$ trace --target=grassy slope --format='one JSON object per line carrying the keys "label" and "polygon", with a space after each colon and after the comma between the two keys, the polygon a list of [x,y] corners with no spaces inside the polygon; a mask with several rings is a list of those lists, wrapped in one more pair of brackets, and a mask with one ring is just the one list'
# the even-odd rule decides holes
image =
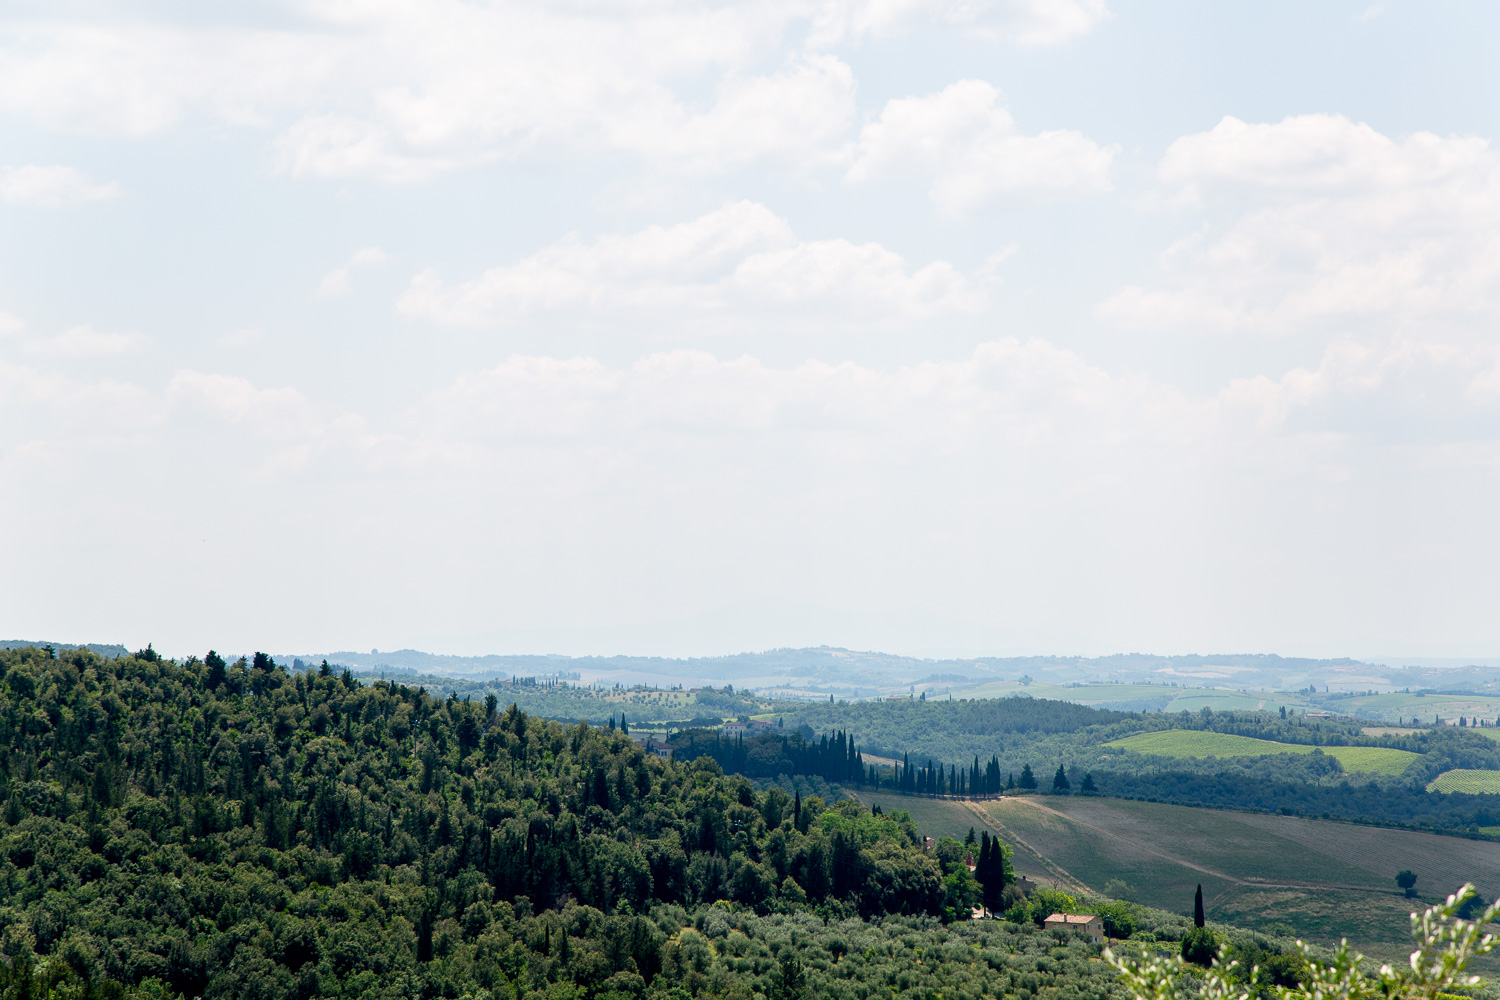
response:
{"label": "grassy slope", "polygon": [[988,828],[1016,847],[1018,868],[1102,891],[1108,881],[1119,878],[1131,887],[1123,895],[1137,902],[1181,913],[1190,907],[1195,885],[1203,884],[1211,918],[1271,932],[1292,932],[1318,943],[1333,944],[1343,935],[1375,957],[1403,957],[1412,903],[1398,894],[1392,877],[1408,867],[1419,875],[1418,886],[1428,897],[1451,891],[1465,880],[1474,881],[1488,900],[1500,891],[1500,849],[1491,843],[1323,821],[1098,798],[1032,797],[973,803],[864,794],[860,798],[887,810],[907,808],[926,834],[963,836],[970,827]]}
{"label": "grassy slope", "polygon": [[1346,770],[1395,775],[1401,774],[1422,755],[1413,752],[1381,747],[1350,747],[1326,746],[1321,748],[1263,740],[1239,735],[1187,730],[1171,730],[1131,736],[1108,744],[1137,752],[1164,756],[1187,757],[1203,757],[1260,756],[1277,753],[1310,753],[1316,748],[1339,760]]}
{"label": "grassy slope", "polygon": [[1427,785],[1427,790],[1447,793],[1456,792],[1475,794],[1500,794],[1500,772],[1483,770],[1456,769],[1444,772]]}

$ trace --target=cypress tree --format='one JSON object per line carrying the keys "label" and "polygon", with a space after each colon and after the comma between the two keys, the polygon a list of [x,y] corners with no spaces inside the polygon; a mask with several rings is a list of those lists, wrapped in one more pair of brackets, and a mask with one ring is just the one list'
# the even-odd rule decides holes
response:
{"label": "cypress tree", "polygon": [[992,909],[997,909],[1000,903],[1005,883],[1004,862],[1004,853],[998,837],[991,840],[991,849],[987,867],[987,879],[985,883],[985,888],[988,899],[987,905]]}
{"label": "cypress tree", "polygon": [[1205,925],[1205,915],[1202,888],[1199,883],[1196,890],[1194,909],[1194,923],[1196,928],[1203,928]]}

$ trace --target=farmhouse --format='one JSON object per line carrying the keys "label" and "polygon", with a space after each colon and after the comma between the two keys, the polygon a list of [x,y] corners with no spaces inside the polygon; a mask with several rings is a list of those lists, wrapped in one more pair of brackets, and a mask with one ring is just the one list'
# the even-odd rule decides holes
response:
{"label": "farmhouse", "polygon": [[1081,931],[1087,935],[1094,943],[1103,943],[1103,925],[1102,920],[1098,915],[1088,914],[1072,914],[1054,913],[1045,919],[1044,926],[1049,929],[1069,929]]}

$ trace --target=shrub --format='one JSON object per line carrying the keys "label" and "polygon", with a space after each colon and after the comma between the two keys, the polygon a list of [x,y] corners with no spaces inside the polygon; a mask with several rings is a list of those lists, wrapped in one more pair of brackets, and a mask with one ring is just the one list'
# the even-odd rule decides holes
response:
{"label": "shrub", "polygon": [[1213,963],[1218,953],[1218,943],[1212,931],[1207,928],[1192,927],[1183,935],[1181,947],[1181,956],[1184,961],[1197,965],[1207,967]]}

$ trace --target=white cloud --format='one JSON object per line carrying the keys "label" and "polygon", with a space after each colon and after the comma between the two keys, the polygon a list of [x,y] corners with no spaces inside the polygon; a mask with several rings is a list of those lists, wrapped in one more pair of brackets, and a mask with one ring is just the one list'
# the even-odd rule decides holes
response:
{"label": "white cloud", "polygon": [[52,336],[32,340],[26,344],[26,350],[31,354],[61,356],[75,358],[111,357],[138,351],[147,344],[147,339],[140,333],[128,332],[98,331],[86,323],[69,328]]}
{"label": "white cloud", "polygon": [[[871,435],[871,446],[894,430],[910,458],[934,448],[964,450],[1009,444],[1037,445],[1043,437],[1069,436],[1160,391],[1142,380],[1114,378],[1070,352],[1045,342],[1007,339],[980,344],[969,358],[951,362],[928,362],[889,370],[812,360],[781,369],[748,357],[720,360],[704,351],[678,350],[649,355],[626,367],[609,368],[595,360],[517,356],[492,369],[464,377],[435,394],[409,419],[439,439],[499,440],[512,434],[593,438],[656,428],[687,433],[705,430],[827,430]],[[1176,435],[1176,420],[1155,418],[1150,407],[1136,405],[1136,419],[1113,423],[1116,435],[1135,436],[1150,427]]]}
{"label": "white cloud", "polygon": [[855,183],[893,176],[930,177],[929,195],[940,211],[951,216],[963,215],[1006,195],[1076,196],[1110,191],[1109,169],[1118,147],[1102,147],[1075,131],[1047,131],[1031,136],[1020,134],[994,87],[983,81],[965,79],[927,97],[906,98],[889,101],[878,118],[862,128],[856,157],[845,178]]}
{"label": "white cloud", "polygon": [[244,326],[228,332],[219,338],[220,345],[229,349],[238,349],[246,347],[262,338],[264,334],[263,330],[255,326]]}
{"label": "white cloud", "polygon": [[[967,358],[885,367],[811,360],[778,367],[747,356],[722,359],[700,350],[670,350],[615,366],[590,357],[515,356],[490,368],[463,374],[376,426],[359,414],[340,412],[293,387],[265,388],[241,376],[181,369],[159,393],[115,382],[85,382],[43,370],[0,365],[0,395],[8,407],[65,406],[71,396],[114,400],[96,411],[85,406],[74,426],[87,434],[108,433],[114,406],[127,406],[135,429],[155,428],[163,440],[244,441],[220,460],[255,464],[270,455],[320,455],[364,477],[397,469],[467,477],[511,474],[493,463],[505,454],[532,463],[597,461],[620,470],[676,461],[688,451],[721,455],[703,466],[691,461],[676,470],[707,490],[745,448],[767,449],[757,460],[794,469],[806,460],[825,460],[862,481],[893,475],[904,465],[952,460],[1009,483],[1029,467],[1045,473],[1044,491],[1117,479],[1149,492],[1157,489],[1148,468],[1165,460],[1180,474],[1269,462],[1282,473],[1301,468],[1310,446],[1328,460],[1356,434],[1385,449],[1484,440],[1500,446],[1500,350],[1492,345],[1459,350],[1412,339],[1379,347],[1346,338],[1330,346],[1315,368],[1293,368],[1277,378],[1236,378],[1197,396],[1140,374],[1110,372],[1046,340],[1003,338],[979,344]],[[1384,438],[1372,413],[1402,419],[1402,434]]]}
{"label": "white cloud", "polygon": [[303,0],[251,27],[128,19],[34,20],[0,26],[0,44],[11,41],[0,67],[0,112],[27,116],[50,128],[132,136],[160,133],[199,113],[239,126],[276,129],[270,164],[293,177],[367,177],[389,182],[421,180],[463,166],[580,151],[622,153],[672,170],[717,171],[760,162],[802,171],[839,153],[855,114],[853,71],[825,49],[832,44],[935,26],[1032,45],[1059,44],[1092,30],[1108,15],[1103,0],[752,0],[709,5],[663,0],[615,6],[501,2],[480,5],[451,0]]}
{"label": "white cloud", "polygon": [[[329,178],[365,176],[392,183],[420,181],[457,169],[521,157],[540,149],[600,150],[630,154],[654,164],[686,170],[715,172],[766,159],[801,171],[835,156],[854,114],[854,79],[849,67],[830,55],[810,54],[792,58],[781,70],[762,74],[734,71],[722,73],[712,101],[702,108],[657,82],[621,80],[630,93],[606,93],[613,87],[599,80],[559,80],[548,94],[534,94],[525,106],[495,107],[497,101],[514,98],[521,81],[474,79],[452,79],[420,98],[403,88],[366,116],[332,113],[309,115],[289,127],[275,140],[275,169],[290,176]],[[572,100],[603,102],[601,106],[558,106]],[[481,78],[496,70],[488,64],[474,70]]]}
{"label": "white cloud", "polygon": [[11,364],[0,359],[0,428],[0,469],[19,452],[33,448],[37,441],[74,442],[119,438],[161,428],[166,413],[160,395],[146,388],[114,379],[80,379],[55,370]]}
{"label": "white cloud", "polygon": [[[1080,608],[1110,623],[1101,644],[1145,615],[1149,634],[1170,634],[1224,602],[1250,602],[1247,636],[1311,603],[1305,628],[1395,611],[1411,594],[1389,592],[1385,572],[1430,588],[1433,550],[1468,581],[1487,580],[1496,550],[1489,536],[1468,537],[1500,479],[1500,401],[1483,395],[1495,352],[1440,352],[1418,342],[1390,351],[1343,343],[1312,367],[1189,394],[1143,375],[1110,371],[1048,341],[998,338],[955,360],[888,366],[812,361],[783,364],[676,349],[625,362],[523,355],[457,377],[396,412],[366,418],[292,387],[271,388],[234,374],[181,371],[161,391],[79,380],[0,364],[0,468],[14,484],[6,508],[56,544],[135,557],[153,551],[173,567],[149,593],[190,600],[212,566],[320,565],[316,587],[285,598],[289,616],[318,595],[348,595],[328,613],[366,629],[395,614],[409,627],[439,628],[500,607],[511,620],[661,621],[659,609],[733,608],[743,596],[773,592],[815,608],[861,606],[882,616],[913,608],[999,624],[986,642],[1026,628],[1050,646],[1075,633]],[[137,494],[76,489],[127,474],[212,487]],[[1359,609],[1330,609],[1327,594],[1347,596]],[[411,559],[428,573],[380,572]],[[1224,625],[1214,620],[1198,638],[1210,642]],[[75,495],[107,506],[80,510]]]}
{"label": "white cloud", "polygon": [[317,296],[322,299],[338,298],[347,295],[351,290],[351,278],[353,271],[378,265],[390,259],[388,255],[378,247],[371,246],[359,249],[353,253],[347,263],[334,269],[324,276],[317,291]]}
{"label": "white cloud", "polygon": [[121,194],[120,186],[116,182],[96,183],[76,168],[64,165],[27,165],[0,170],[0,203],[50,208],[70,206],[115,198]]}
{"label": "white cloud", "polygon": [[163,395],[177,425],[177,446],[216,449],[230,442],[255,475],[278,478],[296,474],[337,448],[362,452],[368,437],[363,417],[334,411],[313,401],[294,387],[262,388],[240,376],[181,369],[172,378]]}
{"label": "white cloud", "polygon": [[1178,138],[1168,149],[1158,167],[1159,180],[1197,197],[1202,186],[1235,186],[1267,193],[1320,194],[1346,198],[1401,192],[1427,185],[1470,187],[1477,174],[1487,176],[1495,167],[1486,140],[1471,136],[1441,137],[1421,131],[1398,142],[1361,123],[1354,123],[1339,115],[1314,114],[1289,117],[1277,123],[1249,123],[1227,116],[1212,130]]}
{"label": "white cloud", "polygon": [[20,319],[12,315],[6,313],[0,312],[0,338],[6,337],[19,332],[25,328],[25,323]]}
{"label": "white cloud", "polygon": [[656,226],[624,236],[601,236],[589,242],[573,235],[513,264],[494,267],[470,281],[450,285],[434,270],[419,272],[397,305],[404,316],[466,326],[508,321],[543,310],[607,316],[632,313],[697,323],[710,316],[732,320],[751,315],[774,315],[836,323],[881,324],[948,313],[977,311],[985,304],[985,282],[966,276],[943,260],[912,268],[898,255],[876,244],[799,239],[786,221],[759,204],[739,201],[677,226]]}
{"label": "white cloud", "polygon": [[942,0],[928,3],[921,0],[833,0],[820,6],[815,19],[814,39],[827,42],[866,36],[885,36],[935,24],[960,28],[971,34],[1011,40],[1030,46],[1060,45],[1088,33],[1110,16],[1104,0]]}
{"label": "white cloud", "polygon": [[1129,286],[1100,305],[1100,316],[1125,328],[1290,334],[1358,332],[1365,338],[1419,330],[1429,341],[1484,339],[1500,314],[1500,161],[1482,139],[1417,133],[1399,141],[1335,115],[1308,115],[1272,124],[1248,124],[1228,117],[1211,131],[1177,139],[1162,159],[1158,172],[1164,188],[1179,204],[1205,212],[1199,229],[1173,244],[1162,257],[1162,279],[1156,287]]}
{"label": "white cloud", "polygon": [[231,423],[249,424],[278,436],[296,436],[318,431],[320,422],[313,408],[302,393],[293,388],[261,389],[243,377],[185,370],[175,374],[168,387],[168,396],[173,402],[198,416],[208,416]]}

